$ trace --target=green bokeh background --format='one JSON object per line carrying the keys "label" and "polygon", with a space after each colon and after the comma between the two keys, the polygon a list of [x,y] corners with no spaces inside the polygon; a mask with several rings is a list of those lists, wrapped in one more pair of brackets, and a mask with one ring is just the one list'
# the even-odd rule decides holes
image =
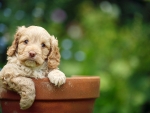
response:
{"label": "green bokeh background", "polygon": [[6,62],[6,54],[7,48],[11,43],[17,27],[24,25],[26,26],[35,25],[44,27],[50,34],[55,36],[58,38],[61,55],[61,63],[59,67],[68,77],[73,75],[92,76],[96,75],[101,77],[100,96],[101,97],[96,100],[93,113],[150,113],[150,39],[150,2],[142,0],[110,0],[106,1],[98,0],[0,0],[0,67],[2,68]]}

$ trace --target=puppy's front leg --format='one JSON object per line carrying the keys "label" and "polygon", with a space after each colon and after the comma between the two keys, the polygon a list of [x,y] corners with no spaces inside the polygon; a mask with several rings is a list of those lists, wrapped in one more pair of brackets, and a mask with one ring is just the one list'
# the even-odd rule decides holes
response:
{"label": "puppy's front leg", "polygon": [[54,86],[59,86],[65,83],[66,79],[66,77],[64,73],[57,69],[55,69],[51,71],[48,75],[49,80],[54,84],[56,85]]}
{"label": "puppy's front leg", "polygon": [[20,108],[24,110],[29,108],[33,103],[35,98],[35,90],[34,81],[33,83],[32,79],[24,77],[14,77],[16,78],[12,78],[8,84],[11,89],[16,91],[20,94],[21,98],[20,103]]}

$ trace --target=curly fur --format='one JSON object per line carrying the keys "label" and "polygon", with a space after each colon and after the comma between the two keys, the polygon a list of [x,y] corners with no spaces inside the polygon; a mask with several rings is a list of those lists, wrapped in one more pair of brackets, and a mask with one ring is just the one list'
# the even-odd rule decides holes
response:
{"label": "curly fur", "polygon": [[64,73],[57,69],[60,62],[60,56],[57,39],[53,36],[49,35],[49,34],[44,28],[36,26],[32,26],[28,27],[22,26],[23,27],[19,27],[14,37],[15,37],[14,41],[12,43],[7,52],[8,58],[7,57],[8,62],[7,63],[3,68],[0,73],[0,83],[2,87],[9,90],[13,90],[19,93],[21,97],[20,104],[20,108],[23,109],[27,109],[33,104],[35,97],[35,89],[34,84],[32,80],[32,78],[41,78],[48,77],[50,81],[56,85],[57,86],[59,86],[65,83],[66,79]]}

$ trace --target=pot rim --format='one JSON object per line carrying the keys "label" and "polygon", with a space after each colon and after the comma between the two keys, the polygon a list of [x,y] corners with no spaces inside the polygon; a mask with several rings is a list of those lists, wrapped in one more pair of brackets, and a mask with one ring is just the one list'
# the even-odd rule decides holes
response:
{"label": "pot rim", "polygon": [[[55,86],[51,83],[50,82],[48,78],[38,79],[33,79],[33,80],[35,84],[36,93],[36,97],[35,100],[62,100],[79,99],[87,99],[98,98],[100,94],[100,77],[96,76],[89,76],[91,77],[83,76],[75,76],[71,77],[67,77],[66,79],[66,83],[59,87]],[[20,96],[15,92],[6,90],[3,90],[0,94],[0,99],[20,100]]]}

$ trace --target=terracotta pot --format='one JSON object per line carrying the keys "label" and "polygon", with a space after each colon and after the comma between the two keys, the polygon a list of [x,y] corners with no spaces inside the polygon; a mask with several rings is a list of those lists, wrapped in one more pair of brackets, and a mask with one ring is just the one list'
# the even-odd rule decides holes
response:
{"label": "terracotta pot", "polygon": [[70,77],[72,78],[67,78],[66,83],[60,87],[57,87],[52,84],[49,82],[48,78],[40,79],[33,79],[34,83],[35,83],[36,93],[36,98],[33,104],[29,109],[25,110],[21,110],[19,105],[20,97],[16,92],[10,91],[2,91],[0,95],[0,101],[2,112],[3,113],[92,113],[94,105],[94,102],[97,97],[99,97],[99,93],[100,79],[99,77]]}

